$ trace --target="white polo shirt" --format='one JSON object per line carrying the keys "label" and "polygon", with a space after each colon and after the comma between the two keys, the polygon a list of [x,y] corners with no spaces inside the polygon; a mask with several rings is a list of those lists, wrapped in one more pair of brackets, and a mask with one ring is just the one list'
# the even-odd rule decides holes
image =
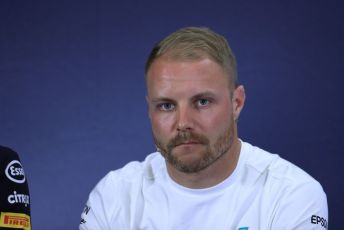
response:
{"label": "white polo shirt", "polygon": [[238,164],[232,175],[222,182],[212,187],[204,189],[189,189],[174,182],[168,175],[164,158],[158,152],[150,154],[143,162],[132,162],[120,169],[111,172],[104,177],[91,192],[79,226],[79,230],[202,230],[269,230],[298,229],[302,230],[315,229],[327,229],[328,223],[328,212],[326,195],[318,182],[298,167],[274,154],[269,153],[242,141],[241,151]]}

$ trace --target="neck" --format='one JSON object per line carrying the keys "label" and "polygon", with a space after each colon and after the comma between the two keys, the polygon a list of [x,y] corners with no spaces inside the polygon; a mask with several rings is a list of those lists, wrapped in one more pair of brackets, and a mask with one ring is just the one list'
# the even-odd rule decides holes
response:
{"label": "neck", "polygon": [[214,186],[219,183],[223,181],[232,174],[236,167],[239,159],[241,144],[240,140],[237,138],[235,138],[229,150],[218,159],[206,168],[198,172],[194,173],[185,173],[178,170],[171,165],[172,164],[167,163],[167,169],[170,177],[177,183],[185,187],[196,189],[206,188]]}

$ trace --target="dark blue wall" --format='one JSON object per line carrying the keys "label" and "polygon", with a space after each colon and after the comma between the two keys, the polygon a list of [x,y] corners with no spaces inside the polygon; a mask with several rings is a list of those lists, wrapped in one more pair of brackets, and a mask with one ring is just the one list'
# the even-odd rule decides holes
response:
{"label": "dark blue wall", "polygon": [[145,88],[143,74],[144,62],[153,44],[172,31],[183,26],[207,26],[227,37],[238,59],[240,81],[246,86],[247,102],[239,124],[240,138],[276,153],[300,166],[321,182],[328,196],[330,212],[330,229],[340,229],[343,205],[344,184],[340,168],[343,163],[343,108],[344,38],[344,9],[342,1],[329,0],[325,1],[216,1],[158,1],[6,1],[0,2],[0,144],[8,146],[18,151],[24,164],[31,192],[32,217],[34,230],[68,230],[77,228],[83,207],[89,193],[98,180],[110,170],[115,169],[132,160],[142,160],[146,155],[154,151],[145,101]]}

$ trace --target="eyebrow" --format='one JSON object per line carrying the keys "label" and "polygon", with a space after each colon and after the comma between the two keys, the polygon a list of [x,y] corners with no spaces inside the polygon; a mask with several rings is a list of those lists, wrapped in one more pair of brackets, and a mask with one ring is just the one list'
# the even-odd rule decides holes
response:
{"label": "eyebrow", "polygon": [[154,98],[150,101],[155,104],[155,103],[166,102],[174,102],[174,100],[170,98],[166,97],[156,97],[158,98]]}
{"label": "eyebrow", "polygon": [[[216,98],[216,94],[210,91],[206,91],[206,92],[199,93],[195,95],[194,94],[191,98],[192,101],[200,98]],[[156,97],[158,98],[154,98],[150,101],[153,103],[168,102],[175,102],[175,100],[167,97]]]}
{"label": "eyebrow", "polygon": [[201,98],[215,98],[216,96],[216,94],[210,91],[205,91],[207,92],[204,92],[197,94],[193,96],[192,97],[191,99],[193,100]]}

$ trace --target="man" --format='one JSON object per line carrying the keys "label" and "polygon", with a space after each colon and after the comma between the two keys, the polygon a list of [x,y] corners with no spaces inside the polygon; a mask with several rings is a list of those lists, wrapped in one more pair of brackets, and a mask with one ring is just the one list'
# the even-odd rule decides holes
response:
{"label": "man", "polygon": [[80,229],[136,229],[179,230],[190,229],[205,230],[214,229],[218,230],[273,229],[327,229],[327,205],[326,196],[320,184],[299,168],[275,155],[244,142],[238,138],[237,122],[245,101],[245,88],[237,83],[236,63],[234,55],[223,37],[206,28],[183,28],[171,34],[156,45],[149,56],[146,66],[147,99],[154,140],[158,151],[147,156],[144,162],[131,162],[121,169],[111,172],[101,180],[92,192],[82,215]]}
{"label": "man", "polygon": [[30,202],[28,186],[24,171],[17,153],[10,149],[6,147],[0,146],[0,216],[0,229],[6,229],[11,230],[18,229],[31,230],[30,215]]}

